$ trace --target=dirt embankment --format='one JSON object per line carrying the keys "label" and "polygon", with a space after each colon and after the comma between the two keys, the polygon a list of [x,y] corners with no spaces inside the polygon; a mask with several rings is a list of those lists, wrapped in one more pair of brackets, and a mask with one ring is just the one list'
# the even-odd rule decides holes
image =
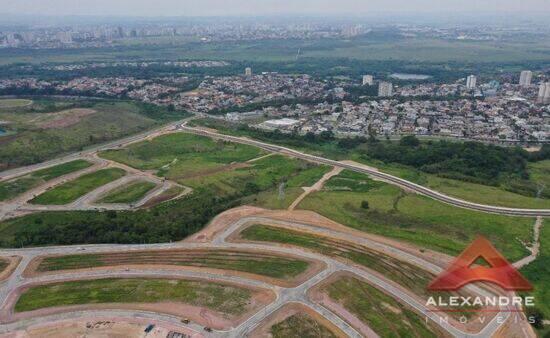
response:
{"label": "dirt embankment", "polygon": [[328,320],[307,306],[299,303],[289,303],[269,316],[255,329],[250,333],[249,337],[253,338],[270,337],[270,330],[272,326],[277,324],[294,315],[299,314],[306,314],[314,320],[331,331],[336,337],[341,338],[347,337],[348,336],[332,323]]}
{"label": "dirt embankment", "polygon": [[0,260],[5,261],[8,263],[7,267],[0,271],[0,282],[10,277],[11,275],[15,270],[19,264],[22,258],[18,256],[10,256],[8,257],[0,256]]}

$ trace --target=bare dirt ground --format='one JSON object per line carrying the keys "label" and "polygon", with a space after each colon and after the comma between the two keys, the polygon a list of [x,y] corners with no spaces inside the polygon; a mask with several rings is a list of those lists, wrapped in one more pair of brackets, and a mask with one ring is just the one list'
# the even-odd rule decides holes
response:
{"label": "bare dirt ground", "polygon": [[304,192],[289,206],[288,210],[291,211],[295,209],[302,201],[305,198],[310,194],[314,192],[319,191],[323,188],[324,184],[331,178],[341,173],[343,168],[334,167],[331,171],[327,173],[318,181],[314,185],[310,187],[303,187]]}
{"label": "bare dirt ground", "polygon": [[[42,284],[32,284],[18,289],[8,297],[5,308],[10,309],[10,313],[0,313],[6,322],[13,322],[35,317],[39,317],[62,313],[95,310],[136,310],[167,314],[189,319],[204,326],[208,326],[217,330],[226,330],[237,326],[254,314],[261,308],[275,300],[275,295],[272,291],[228,282],[215,282],[226,285],[232,285],[241,288],[246,288],[252,291],[251,299],[246,310],[243,314],[236,316],[223,313],[206,308],[182,303],[170,302],[146,303],[120,303],[98,304],[85,304],[81,305],[53,307],[18,313],[13,313],[13,310],[20,296],[29,288],[37,286]],[[195,279],[187,278],[184,280],[197,280]],[[59,283],[64,281],[57,281],[54,283]]]}
{"label": "bare dirt ground", "polygon": [[2,256],[0,259],[5,260],[9,262],[9,264],[4,270],[0,272],[0,282],[6,279],[12,274],[19,264],[22,258],[18,256],[12,256],[6,257]]}
{"label": "bare dirt ground", "polygon": [[54,322],[43,325],[32,326],[25,330],[6,335],[0,335],[1,338],[69,338],[77,337],[100,338],[112,338],[141,337],[145,336],[144,329],[150,324],[154,324],[155,328],[146,337],[161,338],[165,338],[169,332],[173,331],[189,335],[194,338],[202,337],[202,334],[180,326],[176,327],[170,324],[158,321],[135,318],[129,318],[111,317],[107,318],[97,317],[83,318],[77,321],[71,320],[67,320]]}
{"label": "bare dirt ground", "polygon": [[[147,269],[156,270],[193,271],[240,277],[262,281],[270,284],[288,288],[298,286],[326,268],[326,264],[320,261],[310,260],[289,255],[281,255],[273,253],[274,255],[286,258],[305,260],[309,263],[309,267],[302,273],[293,278],[284,279],[279,279],[240,271],[202,267],[184,266],[177,266],[169,263],[169,257],[178,254],[184,255],[193,254],[193,250],[185,249],[187,250],[168,250],[146,251],[135,251],[126,254],[130,256],[142,252],[154,254],[158,254],[158,264],[142,264],[138,263],[119,265],[107,265],[103,267],[67,270],[62,270],[43,272],[38,272],[37,269],[40,264],[45,258],[55,256],[43,256],[33,259],[28,265],[22,275],[26,278],[31,278],[48,275],[53,275],[70,272],[73,273],[82,272],[117,271],[138,270],[142,271]],[[239,249],[239,252],[249,252],[253,258],[254,251]],[[206,252],[215,250],[200,250]],[[271,254],[268,252],[261,252],[265,254]],[[104,254],[109,255],[109,253]]]}
{"label": "bare dirt ground", "polygon": [[94,109],[76,108],[53,113],[46,114],[47,121],[41,122],[38,119],[38,127],[42,129],[59,129],[68,127],[76,124],[85,117],[93,114],[97,112]]}
{"label": "bare dirt ground", "polygon": [[264,322],[250,333],[250,338],[270,337],[270,331],[271,327],[298,313],[304,313],[308,315],[313,319],[330,330],[335,335],[339,338],[347,337],[344,333],[315,311],[303,304],[297,303],[289,303],[265,319]]}

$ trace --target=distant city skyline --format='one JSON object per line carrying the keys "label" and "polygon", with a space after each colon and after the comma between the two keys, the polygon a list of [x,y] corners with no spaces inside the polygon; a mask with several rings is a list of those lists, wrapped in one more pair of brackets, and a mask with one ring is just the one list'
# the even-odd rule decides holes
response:
{"label": "distant city skyline", "polygon": [[145,16],[188,16],[259,15],[298,14],[333,15],[353,14],[358,15],[379,12],[407,13],[460,12],[476,12],[515,13],[522,12],[541,13],[550,12],[550,1],[544,0],[524,0],[520,2],[515,0],[487,0],[483,1],[473,0],[444,0],[340,0],[336,2],[332,0],[303,0],[299,1],[285,0],[203,0],[199,2],[188,0],[158,0],[153,2],[142,0],[106,0],[86,1],[52,0],[46,2],[41,0],[11,1],[1,0],[0,12],[8,14],[55,15],[82,15]]}

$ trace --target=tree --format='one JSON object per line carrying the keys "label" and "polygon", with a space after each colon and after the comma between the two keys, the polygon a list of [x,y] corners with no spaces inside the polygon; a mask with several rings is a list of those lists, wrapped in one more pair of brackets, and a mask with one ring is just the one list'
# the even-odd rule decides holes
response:
{"label": "tree", "polygon": [[367,200],[363,200],[361,203],[361,208],[365,209],[369,209],[370,208],[369,203]]}
{"label": "tree", "polygon": [[400,143],[400,145],[405,146],[412,147],[416,147],[420,145],[420,141],[419,140],[416,136],[412,135],[408,135],[401,138]]}

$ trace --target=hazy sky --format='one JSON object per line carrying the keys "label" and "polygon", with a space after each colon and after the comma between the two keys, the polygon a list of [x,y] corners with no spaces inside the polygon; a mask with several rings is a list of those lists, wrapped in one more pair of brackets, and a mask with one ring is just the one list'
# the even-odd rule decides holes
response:
{"label": "hazy sky", "polygon": [[84,0],[0,0],[0,13],[62,15],[106,15],[129,16],[201,16],[275,14],[366,14],[374,12],[426,12],[451,11],[470,12],[474,11],[495,12],[550,12],[550,0]]}

